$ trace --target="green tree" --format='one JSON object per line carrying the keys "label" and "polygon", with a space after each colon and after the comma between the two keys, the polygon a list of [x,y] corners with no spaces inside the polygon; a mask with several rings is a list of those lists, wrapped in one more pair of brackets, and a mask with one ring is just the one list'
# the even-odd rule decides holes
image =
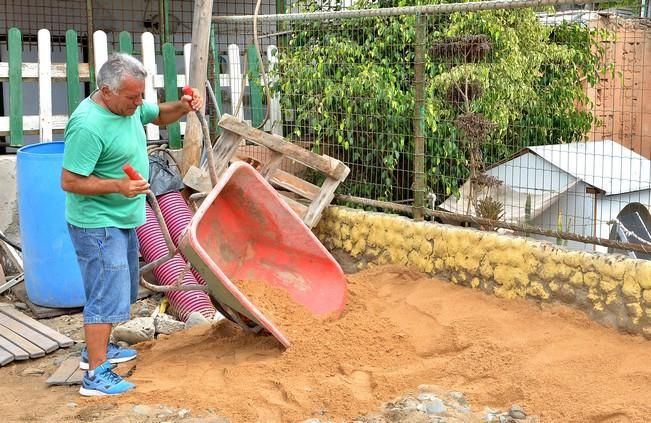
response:
{"label": "green tree", "polygon": [[[523,146],[581,140],[594,122],[583,85],[596,83],[603,51],[597,42],[604,34],[581,25],[549,26],[542,24],[532,9],[456,13],[427,18],[427,49],[442,39],[482,34],[490,40],[491,50],[487,58],[478,63],[456,63],[428,53],[426,62],[427,88],[425,115],[426,164],[428,184],[436,193],[454,194],[469,174],[468,160],[461,148],[461,137],[454,123],[461,110],[449,98],[452,89],[465,81],[476,81],[483,91],[465,107],[494,123],[495,127],[482,149],[484,163],[490,164],[509,156]],[[414,59],[414,16],[351,19],[322,22],[295,22],[286,48],[279,50],[278,82],[274,89],[280,93],[282,107],[294,114],[294,137],[311,139],[316,149],[328,144],[328,153],[344,159],[354,170],[345,187],[349,193],[377,199],[398,200],[409,195],[413,154],[412,135]],[[361,1],[355,7],[364,8],[414,5],[412,1]],[[301,10],[319,10],[319,3],[307,0],[299,2]]]}

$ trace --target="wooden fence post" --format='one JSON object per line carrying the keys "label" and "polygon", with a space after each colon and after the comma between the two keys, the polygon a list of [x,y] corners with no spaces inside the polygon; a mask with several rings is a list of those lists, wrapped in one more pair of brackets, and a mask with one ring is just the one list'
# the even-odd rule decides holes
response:
{"label": "wooden fence post", "polygon": [[122,31],[119,35],[119,50],[121,53],[125,53],[131,55],[133,54],[133,46],[132,37],[130,33],[126,31]]}
{"label": "wooden fence post", "polygon": [[[157,69],[155,59],[155,42],[153,34],[149,32],[146,32],[141,35],[142,53],[142,61],[148,75],[145,81],[145,88],[144,99],[149,102],[158,103],[158,98],[155,86],[155,80],[157,73]],[[159,140],[159,127],[151,123],[146,125],[147,140]]]}
{"label": "wooden fence post", "polygon": [[40,142],[52,142],[52,91],[51,84],[52,76],[50,32],[46,29],[42,29],[38,31],[38,75],[39,97],[39,138]]}
{"label": "wooden fence post", "polygon": [[[97,78],[98,73],[103,64],[107,61],[108,55],[108,45],[106,33],[104,31],[98,30],[93,35],[94,57],[95,74],[95,78]],[[97,87],[90,87],[91,91]]]}
{"label": "wooden fence post", "polygon": [[262,124],[265,116],[265,112],[263,108],[262,97],[263,92],[260,80],[261,76],[260,68],[263,64],[259,63],[258,57],[255,45],[249,45],[247,48],[248,74],[249,91],[250,95],[249,100],[252,124],[255,128],[259,128]]}
{"label": "wooden fence post", "polygon": [[79,62],[77,33],[73,30],[68,30],[66,33],[66,78],[67,88],[68,110],[68,115],[71,115],[78,105],[80,101],[80,93],[78,64]]}
{"label": "wooden fence post", "polygon": [[[170,43],[163,44],[164,83],[165,102],[176,101],[179,99],[178,92],[176,68],[176,55],[174,46]],[[172,149],[177,149],[181,148],[181,140],[179,122],[175,122],[167,125],[168,136],[169,140],[169,147]]]}
{"label": "wooden fence post", "polygon": [[[207,75],[208,51],[210,27],[211,23],[213,2],[212,0],[195,0],[194,5],[192,32],[191,65],[190,65],[188,85],[198,89],[205,94],[204,86]],[[184,140],[182,173],[185,174],[190,167],[199,165],[202,130],[200,122],[194,113],[188,114]],[[202,110],[205,110],[205,102]]]}
{"label": "wooden fence post", "polygon": [[23,108],[22,85],[22,36],[20,30],[16,28],[10,28],[8,32],[9,44],[8,42],[9,64],[9,94],[10,116],[10,146],[18,146],[22,145],[23,139]]}

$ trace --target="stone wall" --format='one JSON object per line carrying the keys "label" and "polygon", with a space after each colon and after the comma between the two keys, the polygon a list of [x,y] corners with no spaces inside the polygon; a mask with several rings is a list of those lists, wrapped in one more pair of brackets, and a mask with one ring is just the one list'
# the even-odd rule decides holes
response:
{"label": "stone wall", "polygon": [[521,297],[539,301],[565,303],[584,311],[594,320],[629,333],[641,334],[651,339],[651,262],[631,259],[620,255],[606,255],[566,250],[545,242],[429,222],[415,222],[407,218],[379,213],[372,213],[340,207],[329,207],[313,232],[340,259],[350,258],[359,270],[369,265],[398,264],[447,279],[453,283],[484,291],[506,299]]}

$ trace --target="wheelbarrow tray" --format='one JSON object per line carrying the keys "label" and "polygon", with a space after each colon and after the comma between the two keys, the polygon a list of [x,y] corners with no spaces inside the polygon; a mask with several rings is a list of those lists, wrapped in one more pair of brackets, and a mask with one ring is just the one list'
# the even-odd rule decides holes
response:
{"label": "wheelbarrow tray", "polygon": [[291,343],[269,317],[264,315],[238,288],[233,281],[243,280],[259,282],[286,291],[295,302],[302,305],[315,316],[332,315],[337,316],[341,313],[346,302],[347,293],[344,273],[339,265],[311,231],[283,200],[270,184],[251,166],[243,162],[234,162],[224,173],[198,209],[179,244],[180,250],[206,281],[211,296],[219,303],[225,305],[265,328],[285,346]]}

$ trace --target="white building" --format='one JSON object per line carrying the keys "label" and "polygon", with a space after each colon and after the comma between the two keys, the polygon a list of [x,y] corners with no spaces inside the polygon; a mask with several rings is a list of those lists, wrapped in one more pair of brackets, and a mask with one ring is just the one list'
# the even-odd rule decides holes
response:
{"label": "white building", "polygon": [[[551,145],[524,148],[510,159],[489,169],[485,173],[502,181],[502,185],[492,188],[490,194],[485,187],[475,197],[481,199],[489,195],[504,205],[504,220],[510,223],[529,224],[551,230],[561,229],[572,233],[609,239],[618,239],[617,227],[612,225],[615,219],[637,212],[647,228],[651,227],[651,161],[612,140]],[[470,184],[466,180],[459,197],[451,196],[438,207],[444,210],[457,213],[476,215],[470,200]],[[569,241],[567,247],[581,249],[593,249],[592,245]],[[535,237],[555,241],[550,237],[536,236]],[[606,251],[601,247],[595,248],[600,251]],[[527,208],[527,197],[530,204]]]}

